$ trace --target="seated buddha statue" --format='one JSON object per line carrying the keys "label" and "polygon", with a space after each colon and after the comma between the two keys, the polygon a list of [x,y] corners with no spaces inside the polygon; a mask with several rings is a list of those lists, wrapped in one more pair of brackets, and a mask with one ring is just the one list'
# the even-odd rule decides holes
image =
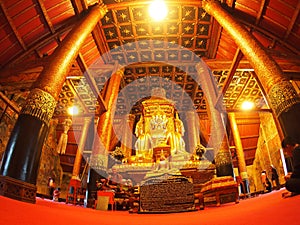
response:
{"label": "seated buddha statue", "polygon": [[189,153],[185,149],[185,143],[182,137],[184,133],[184,127],[182,122],[179,118],[178,114],[175,110],[174,102],[166,98],[165,90],[161,88],[154,88],[151,93],[151,98],[147,99],[142,102],[142,114],[136,126],[135,133],[138,138],[135,144],[136,155],[140,155],[144,157],[152,155],[153,159],[157,159],[157,153],[161,148],[168,152],[172,159],[184,160],[188,158]]}

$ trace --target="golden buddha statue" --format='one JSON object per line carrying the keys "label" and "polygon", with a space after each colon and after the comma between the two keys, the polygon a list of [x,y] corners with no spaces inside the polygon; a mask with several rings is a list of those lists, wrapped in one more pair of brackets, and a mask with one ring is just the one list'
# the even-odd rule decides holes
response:
{"label": "golden buddha statue", "polygon": [[184,127],[182,121],[180,120],[177,111],[175,114],[175,109],[174,104],[172,101],[165,98],[165,90],[161,88],[156,88],[152,90],[152,97],[149,99],[142,102],[143,108],[142,115],[136,126],[135,133],[138,138],[135,144],[136,154],[145,158],[150,157],[156,159],[155,153],[161,154],[161,150],[166,151],[166,155],[171,156],[172,159],[179,159],[186,160],[190,154],[185,151],[185,143],[182,137],[184,134]]}

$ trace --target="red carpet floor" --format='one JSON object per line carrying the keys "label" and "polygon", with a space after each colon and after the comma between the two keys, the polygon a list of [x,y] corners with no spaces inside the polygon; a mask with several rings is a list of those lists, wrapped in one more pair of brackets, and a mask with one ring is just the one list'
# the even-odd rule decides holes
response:
{"label": "red carpet floor", "polygon": [[206,207],[205,210],[181,213],[157,214],[130,214],[126,211],[102,211],[86,208],[79,206],[68,205],[62,202],[56,203],[49,200],[45,200],[38,198],[36,204],[25,203],[0,196],[0,224],[11,225],[108,225],[119,225],[123,224],[130,225],[220,225],[279,225],[300,225],[300,195],[284,199],[280,196],[284,189],[281,190],[259,196],[250,199],[240,200],[240,204],[231,203],[225,204],[220,207]]}

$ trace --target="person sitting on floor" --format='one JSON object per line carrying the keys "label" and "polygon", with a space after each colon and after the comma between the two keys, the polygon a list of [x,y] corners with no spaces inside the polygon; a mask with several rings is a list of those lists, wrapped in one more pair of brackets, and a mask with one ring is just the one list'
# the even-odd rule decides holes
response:
{"label": "person sitting on floor", "polygon": [[267,176],[266,170],[263,170],[261,174],[261,177],[264,188],[264,193],[267,192],[267,193],[272,191],[272,186],[270,181]]}
{"label": "person sitting on floor", "polygon": [[300,194],[300,145],[297,141],[290,137],[285,137],[282,142],[282,148],[284,152],[287,156],[292,156],[293,160],[293,171],[289,173],[285,176],[286,184],[285,182],[285,187],[288,192],[283,193],[283,198],[293,196],[297,194]]}
{"label": "person sitting on floor", "polygon": [[136,205],[140,204],[139,203],[139,191],[138,186],[134,186],[131,180],[129,178],[127,181],[128,188],[127,189],[128,199],[128,203],[129,213],[133,213],[138,211],[138,207]]}
{"label": "person sitting on floor", "polygon": [[112,173],[110,174],[109,175],[107,179],[108,184],[110,188],[116,192],[120,192],[122,189],[122,180],[123,178],[121,174],[119,173],[118,172],[116,167],[112,167]]}
{"label": "person sitting on floor", "polygon": [[53,201],[58,202],[59,201],[60,193],[60,188],[59,187],[55,189],[53,193]]}
{"label": "person sitting on floor", "polygon": [[99,182],[99,180],[96,181],[96,186],[97,190],[105,191],[107,190],[111,190],[108,184],[108,180],[104,178],[101,178]]}
{"label": "person sitting on floor", "polygon": [[272,182],[273,190],[279,190],[280,188],[279,176],[276,169],[273,165],[270,165],[271,180]]}

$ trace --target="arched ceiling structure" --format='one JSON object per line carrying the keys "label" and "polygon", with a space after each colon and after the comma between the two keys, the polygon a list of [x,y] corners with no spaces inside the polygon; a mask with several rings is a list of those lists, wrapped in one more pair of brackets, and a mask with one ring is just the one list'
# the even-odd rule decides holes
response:
{"label": "arched ceiling structure", "polygon": [[[164,87],[167,91],[167,97],[175,100],[177,110],[191,108],[196,110],[200,117],[207,115],[207,103],[200,85],[192,78],[198,75],[193,65],[197,58],[201,58],[211,70],[218,87],[218,91],[228,112],[239,112],[241,104],[244,100],[252,100],[255,104],[255,111],[270,111],[259,81],[250,63],[237,46],[232,38],[213,17],[206,13],[202,6],[204,1],[180,1],[166,0],[169,8],[167,18],[162,22],[153,22],[146,11],[150,1],[124,0],[55,0],[2,0],[0,4],[0,82],[1,100],[7,99],[16,104],[15,109],[21,107],[34,82],[50,59],[52,54],[72,29],[82,18],[92,5],[102,3],[107,6],[108,11],[87,38],[69,73],[56,108],[54,117],[61,118],[65,117],[67,107],[75,103],[79,106],[82,114],[87,115],[93,114],[100,115],[103,109],[103,102],[98,102],[95,94],[104,92],[108,78],[120,67],[124,67],[124,74],[117,103],[117,114],[123,115],[129,112],[140,114],[140,100],[149,96],[152,87]],[[299,16],[300,0],[250,0],[220,0],[222,7],[250,32],[262,45],[267,53],[277,62],[286,76],[293,80],[298,80],[300,76],[300,33]],[[238,120],[246,158],[248,165],[253,161],[258,135],[260,120],[255,114],[250,116],[239,113]],[[247,133],[251,128],[255,133]]]}

